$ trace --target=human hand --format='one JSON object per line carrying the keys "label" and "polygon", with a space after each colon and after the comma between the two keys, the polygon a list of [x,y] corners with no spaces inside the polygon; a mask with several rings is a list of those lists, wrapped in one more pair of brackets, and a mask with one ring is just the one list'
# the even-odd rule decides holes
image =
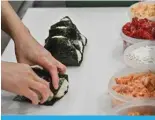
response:
{"label": "human hand", "polygon": [[15,49],[17,61],[20,63],[25,63],[31,65],[39,65],[44,68],[50,72],[52,79],[53,85],[57,90],[58,86],[59,79],[58,76],[58,72],[64,73],[66,69],[66,67],[58,61],[46,50],[33,38],[29,31],[26,27],[22,22],[18,16],[9,3],[10,2],[2,2],[2,29],[14,40],[15,44]]}
{"label": "human hand", "polygon": [[52,78],[52,80],[55,90],[56,88],[57,90],[59,81],[58,72],[63,73],[65,73],[66,69],[66,66],[65,66],[57,60],[42,46],[29,34],[25,34],[27,35],[21,37],[21,39],[17,38],[18,39],[14,40],[15,42],[15,49],[17,61],[20,63],[25,63],[31,65],[39,65],[48,70]]}
{"label": "human hand", "polygon": [[[2,89],[11,92],[16,93],[16,94],[24,96],[31,100],[33,104],[44,103],[48,98],[48,97],[53,95],[49,88],[49,83],[37,76],[33,71],[29,65],[20,63],[2,62]],[[40,92],[38,93],[42,96],[42,100],[40,101],[39,102],[38,94],[35,92]]]}

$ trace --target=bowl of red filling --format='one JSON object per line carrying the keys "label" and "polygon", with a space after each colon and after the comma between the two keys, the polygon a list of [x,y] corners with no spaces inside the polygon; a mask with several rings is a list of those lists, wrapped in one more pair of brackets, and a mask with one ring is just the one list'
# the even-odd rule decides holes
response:
{"label": "bowl of red filling", "polygon": [[124,49],[125,49],[131,45],[138,42],[149,41],[155,41],[155,22],[153,21],[151,21],[145,18],[143,19],[139,19],[135,17],[136,18],[133,18],[131,22],[127,22],[122,28],[121,37],[122,37]]}

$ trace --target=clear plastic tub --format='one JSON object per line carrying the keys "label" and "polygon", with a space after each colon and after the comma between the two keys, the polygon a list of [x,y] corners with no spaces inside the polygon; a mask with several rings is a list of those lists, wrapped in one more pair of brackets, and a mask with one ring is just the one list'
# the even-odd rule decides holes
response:
{"label": "clear plastic tub", "polygon": [[[126,35],[121,31],[121,37],[123,41],[123,46],[124,50],[129,46],[134,44],[135,43],[146,41],[150,41],[152,40],[144,39],[138,39],[130,37]],[[145,1],[143,2],[139,2],[134,4],[130,6],[128,11],[128,15],[130,19],[131,22],[133,17],[134,18],[136,16],[132,15],[131,10],[131,8],[135,6],[140,3],[154,3],[155,5],[155,1]],[[146,19],[149,19],[147,20],[155,21],[155,17],[151,17]],[[142,19],[144,18],[139,18]]]}
{"label": "clear plastic tub", "polygon": [[124,103],[126,103],[133,100],[146,100],[151,99],[155,101],[155,98],[136,98],[132,97],[124,96],[120,94],[119,94],[112,89],[113,86],[116,85],[115,78],[118,77],[124,76],[127,75],[134,73],[148,72],[150,70],[139,70],[131,68],[125,68],[115,74],[110,80],[109,84],[108,85],[108,91],[111,98],[111,105],[112,105],[111,107],[113,108],[120,105]]}
{"label": "clear plastic tub", "polygon": [[127,115],[130,116],[135,116],[139,115],[138,116],[142,115],[149,116],[155,115],[155,100],[134,100],[136,101],[131,101],[127,103],[121,105],[115,108],[108,113],[110,115],[119,115],[123,116],[121,115],[125,116]]}
{"label": "clear plastic tub", "polygon": [[[143,2],[138,2],[130,6],[128,11],[128,15],[131,21],[133,17],[134,19],[134,16],[135,18],[134,13],[131,12],[131,8],[135,7],[139,4],[143,3],[146,4],[144,3],[149,4],[149,3],[153,4],[151,3],[155,4],[155,1],[141,1]],[[146,18],[152,21],[155,21],[155,16],[149,17],[145,17],[141,16],[140,20],[142,18]]]}
{"label": "clear plastic tub", "polygon": [[[145,69],[143,70],[147,69],[152,70],[150,71],[155,72],[155,62],[145,63],[139,63],[138,61],[134,59],[130,59],[128,56],[130,53],[136,49],[137,49],[141,47],[147,46],[151,46],[155,48],[155,41],[147,41],[143,42],[137,43],[127,48],[124,52],[124,61],[128,66],[136,69],[141,69],[139,70]],[[153,48],[152,53],[150,50],[149,56],[153,58],[155,58],[155,51]],[[147,55],[146,52],[145,54]]]}
{"label": "clear plastic tub", "polygon": [[130,37],[126,35],[121,31],[121,35],[120,33],[121,37],[122,41],[123,39],[123,48],[124,50],[128,47],[136,43],[147,41],[151,41],[153,40],[143,39],[138,39]]}

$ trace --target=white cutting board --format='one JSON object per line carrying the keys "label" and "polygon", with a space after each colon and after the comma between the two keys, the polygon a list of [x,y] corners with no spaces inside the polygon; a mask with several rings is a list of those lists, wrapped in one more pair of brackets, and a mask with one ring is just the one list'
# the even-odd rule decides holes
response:
{"label": "white cutting board", "polygon": [[[11,100],[15,96],[5,92],[2,93],[2,114],[36,114],[49,115],[53,114],[58,115],[83,115],[85,114],[90,115],[95,114],[93,115],[105,114],[106,110],[110,109],[110,102],[106,95],[108,83],[113,74],[117,71],[125,66],[123,62],[123,50],[122,41],[118,38],[120,38],[120,32],[122,25],[128,21],[127,12],[127,8],[66,8],[30,8],[26,13],[23,19],[23,21],[27,27],[28,27],[32,34],[40,44],[44,45],[44,40],[48,35],[48,31],[51,25],[58,21],[66,15],[70,17],[77,26],[81,33],[85,35],[88,39],[88,43],[85,50],[83,63],[80,67],[76,67],[68,68],[67,72],[69,76],[70,86],[68,94],[62,99],[53,106],[34,106],[30,104],[19,103]],[[7,61],[15,62],[14,45],[12,41],[10,41],[7,47],[2,56],[2,60]]]}

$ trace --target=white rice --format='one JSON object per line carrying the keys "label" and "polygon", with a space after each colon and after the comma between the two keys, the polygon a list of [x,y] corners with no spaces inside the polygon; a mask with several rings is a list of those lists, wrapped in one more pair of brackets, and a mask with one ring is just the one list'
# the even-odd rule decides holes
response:
{"label": "white rice", "polygon": [[155,64],[155,46],[145,46],[141,47],[137,49],[136,49],[129,54],[128,56],[130,60],[134,60],[133,59],[139,63],[147,64],[151,64],[149,63],[154,64]]}
{"label": "white rice", "polygon": [[[69,84],[67,80],[64,80],[64,81],[61,86],[55,97],[59,98],[63,96],[64,96],[65,92],[66,91],[67,91]],[[63,79],[65,78],[60,78]]]}
{"label": "white rice", "polygon": [[83,51],[83,47],[84,47],[81,41],[79,40],[75,40],[74,43],[75,45],[79,45],[80,49],[81,54]]}
{"label": "white rice", "polygon": [[51,38],[65,38],[67,37],[61,36],[54,36]]}
{"label": "white rice", "polygon": [[82,34],[81,37],[84,44],[85,46],[86,44],[86,39]]}
{"label": "white rice", "polygon": [[68,27],[64,26],[59,26],[55,28],[59,29],[66,29]]}
{"label": "white rice", "polygon": [[82,58],[82,56],[79,50],[76,50],[77,55],[78,59],[78,62],[80,62]]}
{"label": "white rice", "polygon": [[64,18],[60,21],[68,21],[70,19],[66,18]]}

